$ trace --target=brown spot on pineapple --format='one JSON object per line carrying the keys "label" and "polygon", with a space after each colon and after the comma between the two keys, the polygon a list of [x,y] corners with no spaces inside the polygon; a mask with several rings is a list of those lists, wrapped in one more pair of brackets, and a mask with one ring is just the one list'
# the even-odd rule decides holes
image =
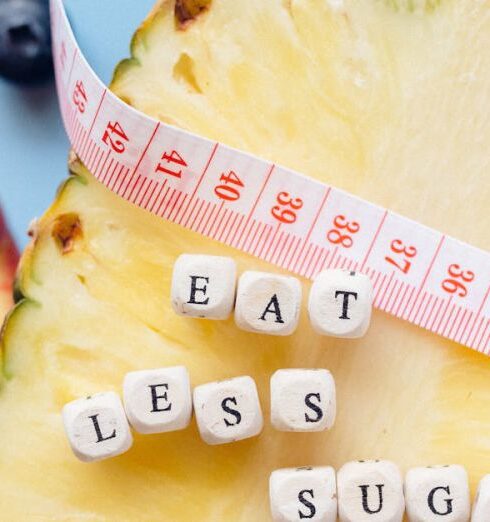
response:
{"label": "brown spot on pineapple", "polygon": [[53,224],[52,231],[52,236],[61,252],[64,255],[73,251],[76,241],[83,237],[82,224],[79,215],[76,213],[68,213],[57,216]]}
{"label": "brown spot on pineapple", "polygon": [[202,13],[208,9],[212,0],[176,0],[175,7],[175,16],[177,24],[180,29],[184,29]]}

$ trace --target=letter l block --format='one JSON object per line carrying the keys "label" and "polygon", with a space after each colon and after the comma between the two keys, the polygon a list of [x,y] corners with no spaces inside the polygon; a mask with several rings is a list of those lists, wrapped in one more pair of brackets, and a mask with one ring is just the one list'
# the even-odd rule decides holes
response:
{"label": "letter l block", "polygon": [[62,412],[62,416],[65,429],[70,445],[74,453],[81,461],[88,462],[106,459],[126,452],[132,446],[132,437],[129,425],[119,396],[113,392],[97,393],[91,396],[73,401],[65,405]]}

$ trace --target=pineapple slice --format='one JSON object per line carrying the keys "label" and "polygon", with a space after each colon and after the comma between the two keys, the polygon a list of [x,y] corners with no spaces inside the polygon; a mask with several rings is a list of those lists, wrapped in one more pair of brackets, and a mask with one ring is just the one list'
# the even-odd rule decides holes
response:
{"label": "pineapple slice", "polygon": [[[9,315],[3,330],[3,381],[0,396],[0,461],[2,520],[263,522],[270,520],[267,490],[268,475],[274,468],[310,464],[339,466],[352,458],[390,458],[402,467],[449,462],[467,465],[473,488],[481,475],[490,471],[490,361],[485,357],[376,311],[367,337],[355,341],[316,336],[303,311],[299,331],[286,339],[238,331],[232,321],[195,320],[174,315],[168,295],[173,261],[183,252],[234,256],[241,270],[273,267],[133,207],[100,185],[75,157],[70,157],[71,176],[35,228],[33,241],[23,256],[17,285],[23,296]],[[139,109],[159,119],[255,153],[352,192],[484,248],[489,248],[488,171],[490,60],[490,6],[488,2],[373,0],[206,0],[164,0],[134,36],[131,58],[118,65],[112,86],[117,95]],[[268,377],[280,367],[326,367],[337,380],[339,412],[335,427],[328,433],[306,434],[274,432],[267,421],[262,436],[226,446],[208,447],[199,438],[195,424],[175,434],[136,436],[133,450],[117,458],[91,465],[82,464],[71,454],[61,426],[61,405],[79,396],[105,390],[118,390],[127,371],[184,363],[189,368],[194,384],[250,373],[257,381],[266,419],[269,413]]]}

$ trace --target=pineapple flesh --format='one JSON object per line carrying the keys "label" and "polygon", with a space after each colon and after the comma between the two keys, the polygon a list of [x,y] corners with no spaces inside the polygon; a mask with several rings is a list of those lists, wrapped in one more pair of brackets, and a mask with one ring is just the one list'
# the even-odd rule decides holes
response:
{"label": "pineapple flesh", "polygon": [[[303,310],[298,332],[284,339],[239,331],[232,321],[206,321],[179,317],[172,311],[169,298],[172,264],[182,252],[234,256],[240,269],[276,270],[272,266],[155,217],[123,201],[98,183],[74,155],[69,158],[70,178],[63,184],[52,206],[33,227],[33,240],[23,255],[17,281],[18,302],[4,324],[2,342],[3,372],[0,396],[0,429],[1,520],[262,522],[269,520],[268,475],[275,468],[302,465],[341,465],[350,459],[390,458],[403,468],[434,463],[459,463],[467,466],[473,490],[481,475],[490,472],[490,361],[485,357],[377,311],[365,338],[347,341],[315,335]],[[488,250],[490,229],[488,167],[490,67],[490,1],[316,0],[166,0],[158,4],[132,40],[131,57],[116,67],[112,90],[131,105],[156,118],[262,156],[349,191]],[[248,373],[256,379],[266,419],[269,413],[269,377],[276,369],[286,367],[326,367],[335,375],[338,392],[338,417],[332,432],[308,434],[274,432],[268,421],[260,437],[224,446],[208,447],[200,440],[194,421],[188,430],[171,434],[136,436],[133,448],[126,455],[91,465],[79,463],[70,452],[59,414],[65,402],[100,391],[119,390],[127,371],[179,364],[188,366],[193,385]]]}

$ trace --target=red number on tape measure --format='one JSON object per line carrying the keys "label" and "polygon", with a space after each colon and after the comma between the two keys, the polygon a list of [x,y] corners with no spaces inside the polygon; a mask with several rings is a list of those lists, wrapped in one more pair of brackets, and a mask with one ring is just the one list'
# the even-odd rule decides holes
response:
{"label": "red number on tape measure", "polygon": [[72,97],[73,102],[77,108],[80,113],[84,113],[85,111],[87,101],[87,97],[84,85],[82,81],[78,80],[75,85]]}
{"label": "red number on tape measure", "polygon": [[[327,238],[331,243],[336,244],[341,244],[343,247],[348,248],[352,247],[353,243],[352,234],[356,234],[360,229],[359,223],[355,221],[349,222],[344,215],[336,215],[333,221],[333,226],[335,227],[328,231]],[[342,233],[341,230],[345,230],[349,233]]]}
{"label": "red number on tape measure", "polygon": [[[280,223],[290,224],[295,222],[297,218],[297,214],[295,211],[299,209],[303,206],[303,200],[300,198],[292,198],[288,192],[283,191],[277,195],[276,200],[279,205],[272,207],[271,212],[272,216],[277,219]],[[281,208],[283,207],[291,207],[289,208]]]}
{"label": "red number on tape measure", "polygon": [[125,142],[129,141],[128,137],[118,122],[109,122],[103,135],[102,140],[105,144],[110,145],[114,152],[119,153],[123,153],[125,150]]}
{"label": "red number on tape measure", "polygon": [[[475,276],[474,272],[470,270],[462,270],[459,264],[454,263],[449,266],[447,272],[450,277],[445,279],[442,283],[442,288],[447,292],[451,294],[457,293],[458,296],[463,297],[467,295],[468,291],[466,285],[462,282],[463,281],[468,283],[474,280]],[[461,282],[458,279],[462,280]]]}
{"label": "red number on tape measure", "polygon": [[385,259],[387,262],[393,265],[404,273],[407,274],[410,269],[411,265],[411,261],[408,259],[415,257],[417,253],[417,249],[413,246],[405,246],[403,242],[400,239],[396,239],[391,242],[390,249],[396,254],[401,254],[403,257],[403,264],[399,264],[398,262],[391,257],[386,256]]}
{"label": "red number on tape measure", "polygon": [[[178,165],[183,167],[187,167],[187,163],[183,158],[176,150],[172,150],[170,154],[165,151],[161,157],[161,160]],[[173,170],[166,167],[160,162],[155,168],[155,172],[162,172],[180,179],[182,174],[182,170]]]}
{"label": "red number on tape measure", "polygon": [[233,170],[229,170],[228,174],[222,173],[219,180],[223,183],[215,187],[214,191],[217,197],[227,201],[235,201],[240,198],[240,193],[237,187],[244,187],[244,184]]}

